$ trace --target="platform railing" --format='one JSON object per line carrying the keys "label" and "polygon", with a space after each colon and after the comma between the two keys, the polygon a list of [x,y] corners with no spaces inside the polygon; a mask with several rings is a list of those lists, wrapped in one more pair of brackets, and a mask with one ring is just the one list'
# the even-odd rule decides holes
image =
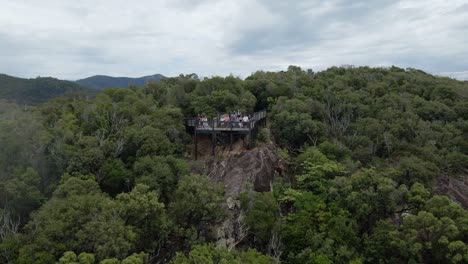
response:
{"label": "platform railing", "polygon": [[261,120],[266,117],[266,111],[256,112],[250,115],[251,117],[248,122],[238,121],[228,121],[222,118],[219,114],[218,117],[212,118],[203,119],[199,118],[186,118],[185,121],[186,126],[195,127],[198,129],[215,129],[219,128],[226,129],[249,129],[249,130],[254,128],[257,121]]}

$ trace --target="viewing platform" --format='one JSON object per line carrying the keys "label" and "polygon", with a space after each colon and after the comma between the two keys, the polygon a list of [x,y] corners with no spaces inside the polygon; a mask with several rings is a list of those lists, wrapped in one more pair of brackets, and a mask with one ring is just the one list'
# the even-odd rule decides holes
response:
{"label": "viewing platform", "polygon": [[224,121],[223,118],[224,115],[218,115],[218,117],[208,119],[204,120],[201,118],[190,118],[186,119],[186,126],[195,130],[198,134],[207,133],[213,133],[213,131],[218,132],[224,131],[229,132],[231,131],[239,133],[243,133],[247,134],[254,129],[258,122],[266,118],[266,110],[253,113],[250,118],[247,122],[239,121]]}
{"label": "viewing platform", "polygon": [[217,144],[226,145],[228,141],[230,145],[230,150],[232,150],[233,138],[235,136],[247,139],[249,148],[254,147],[254,140],[258,133],[258,126],[266,124],[266,109],[249,115],[247,119],[236,117],[238,118],[231,118],[231,116],[227,114],[218,115],[216,118],[206,118],[202,117],[192,118],[185,118],[185,125],[188,132],[193,135],[195,160],[197,159],[198,153],[198,135],[205,134],[211,135],[212,155],[215,153],[215,148]]}

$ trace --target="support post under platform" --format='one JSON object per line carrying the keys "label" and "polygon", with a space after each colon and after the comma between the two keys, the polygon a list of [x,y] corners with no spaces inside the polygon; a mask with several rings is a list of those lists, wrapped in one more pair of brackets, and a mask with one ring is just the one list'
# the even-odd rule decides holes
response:
{"label": "support post under platform", "polygon": [[214,123],[213,121],[212,130],[212,154],[214,157],[215,153],[216,137],[216,134],[214,128]]}
{"label": "support post under platform", "polygon": [[195,155],[195,160],[197,160],[198,152],[198,140],[197,131],[195,127],[194,138],[195,136],[194,142],[195,140],[195,147],[194,145],[195,151],[194,149]]}
{"label": "support post under platform", "polygon": [[231,127],[230,131],[231,129],[230,134],[230,151],[232,151],[233,139],[233,131],[232,133],[233,128],[233,124],[231,121]]}

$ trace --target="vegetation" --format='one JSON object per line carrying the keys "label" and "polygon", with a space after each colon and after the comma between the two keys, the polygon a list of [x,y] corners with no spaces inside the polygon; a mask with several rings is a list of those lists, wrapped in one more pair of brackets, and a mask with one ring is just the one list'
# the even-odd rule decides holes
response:
{"label": "vegetation", "polygon": [[[244,80],[232,76],[200,79],[194,74],[170,78],[138,88],[104,90],[92,99],[81,97],[54,99],[34,107],[26,108],[4,101],[0,102],[0,255],[0,263],[108,263],[356,263],[468,263],[468,211],[459,204],[432,191],[438,177],[464,178],[468,169],[468,84],[447,78],[435,77],[415,69],[352,67],[335,67],[317,73],[290,66],[285,72],[256,72]],[[212,183],[207,176],[191,174],[187,160],[191,137],[185,132],[184,117],[203,113],[207,115],[238,110],[246,112],[268,108],[270,128],[262,130],[259,138],[265,142],[275,141],[279,155],[290,165],[286,175],[276,178],[272,193],[258,193],[248,189],[241,195],[242,221],[249,231],[234,250],[216,247],[217,229],[229,215],[225,213],[223,187]]]}
{"label": "vegetation", "polygon": [[87,78],[81,79],[76,81],[80,86],[101,90],[107,88],[126,88],[132,85],[140,87],[145,85],[151,82],[158,82],[167,77],[158,74],[147,76],[137,78],[123,77],[113,77],[101,75],[92,76]]}
{"label": "vegetation", "polygon": [[50,99],[57,97],[69,96],[73,97],[94,96],[97,91],[83,87],[76,83],[71,81],[64,81],[49,77],[38,77],[34,79],[25,79],[9,76],[4,74],[0,74],[0,98],[21,105],[35,105],[43,103]]}

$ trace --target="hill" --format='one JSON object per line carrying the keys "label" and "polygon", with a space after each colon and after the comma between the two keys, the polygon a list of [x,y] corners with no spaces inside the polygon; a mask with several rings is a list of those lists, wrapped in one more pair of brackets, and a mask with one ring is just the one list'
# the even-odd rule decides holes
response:
{"label": "hill", "polygon": [[131,85],[140,86],[145,85],[150,82],[158,82],[166,77],[160,74],[156,74],[152,75],[136,78],[126,77],[115,77],[102,75],[98,75],[78,80],[75,82],[85,87],[87,87],[101,90],[107,88],[125,88]]}
{"label": "hill", "polygon": [[15,77],[3,74],[0,74],[0,99],[4,99],[21,105],[35,105],[43,103],[52,98],[77,94],[95,95],[95,91],[85,88],[74,82],[61,80],[49,77],[39,77],[32,79],[27,79]]}
{"label": "hill", "polygon": [[[417,69],[354,67],[333,67],[318,73],[291,65],[287,70],[278,72],[257,71],[245,79],[229,76],[198,79],[195,75],[182,75],[136,89],[105,89],[92,99],[68,98],[50,101],[37,107],[20,107],[0,100],[0,263],[139,263],[289,263],[468,263],[468,86],[466,82],[431,75]],[[266,125],[247,135],[230,135],[225,131],[213,135],[198,133],[184,126],[185,118],[199,114],[211,118],[219,113],[252,112],[261,109],[268,110]],[[258,142],[253,148],[246,148],[248,137]],[[231,145],[224,139],[231,136],[236,141]],[[199,160],[192,160],[196,150]]]}

